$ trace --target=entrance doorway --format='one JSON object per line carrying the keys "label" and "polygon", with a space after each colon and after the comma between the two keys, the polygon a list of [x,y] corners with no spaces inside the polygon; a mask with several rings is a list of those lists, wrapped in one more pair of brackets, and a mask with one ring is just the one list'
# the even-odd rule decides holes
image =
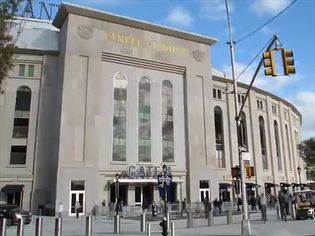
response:
{"label": "entrance doorway", "polygon": [[148,205],[152,205],[154,197],[153,194],[153,185],[144,185],[142,186],[136,186],[135,189],[135,205],[138,206],[142,206],[144,210],[145,209],[146,209],[150,206]]}
{"label": "entrance doorway", "polygon": [[199,185],[200,192],[199,197],[200,201],[202,202],[207,198],[209,202],[210,197],[209,180],[200,180]]}
{"label": "entrance doorway", "polygon": [[75,208],[76,202],[79,202],[80,205],[79,210],[79,215],[84,215],[85,203],[85,191],[71,191],[70,204],[70,210],[69,214],[70,216],[74,216],[75,214]]}

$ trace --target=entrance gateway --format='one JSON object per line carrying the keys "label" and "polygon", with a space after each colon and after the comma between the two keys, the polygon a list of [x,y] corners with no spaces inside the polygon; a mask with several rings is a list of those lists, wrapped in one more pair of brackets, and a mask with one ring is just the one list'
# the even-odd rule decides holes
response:
{"label": "entrance gateway", "polygon": [[[126,172],[121,172],[118,179],[119,185],[119,201],[126,205],[142,206],[144,208],[148,208],[153,202],[158,203],[160,199],[159,198],[159,193],[157,177],[160,172],[160,166],[129,166]],[[170,196],[169,201],[174,203],[177,199],[177,183],[173,183],[171,186]],[[110,184],[110,202],[115,202],[115,183]],[[167,167],[167,174],[171,176],[171,167]]]}

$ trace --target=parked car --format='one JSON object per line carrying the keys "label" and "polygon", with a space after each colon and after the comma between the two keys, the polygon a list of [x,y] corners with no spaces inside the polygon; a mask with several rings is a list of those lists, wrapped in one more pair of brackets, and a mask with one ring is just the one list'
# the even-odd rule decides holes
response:
{"label": "parked car", "polygon": [[18,223],[18,219],[23,218],[25,224],[29,224],[30,223],[32,219],[32,215],[31,212],[24,210],[21,208],[14,205],[0,205],[0,218],[6,218],[7,220],[7,225],[14,225]]}

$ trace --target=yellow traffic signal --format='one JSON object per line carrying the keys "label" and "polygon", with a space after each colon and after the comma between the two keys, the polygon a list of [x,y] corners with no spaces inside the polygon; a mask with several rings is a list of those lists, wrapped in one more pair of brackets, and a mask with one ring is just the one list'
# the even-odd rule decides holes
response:
{"label": "yellow traffic signal", "polygon": [[276,66],[274,56],[274,50],[270,49],[272,50],[267,51],[263,53],[264,64],[265,70],[265,75],[270,76],[276,76]]}
{"label": "yellow traffic signal", "polygon": [[297,73],[296,72],[294,65],[293,52],[292,50],[287,50],[283,48],[281,48],[282,59],[283,63],[284,73],[286,75],[293,74]]}

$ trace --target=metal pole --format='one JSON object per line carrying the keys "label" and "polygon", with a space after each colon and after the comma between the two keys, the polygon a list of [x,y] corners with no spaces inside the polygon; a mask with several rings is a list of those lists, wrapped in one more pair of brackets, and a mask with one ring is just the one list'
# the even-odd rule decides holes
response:
{"label": "metal pole", "polygon": [[[230,57],[231,61],[232,73],[233,85],[234,89],[233,89],[235,112],[235,118],[236,122],[237,134],[241,131],[240,126],[240,122],[238,114],[239,107],[237,99],[237,82],[235,76],[235,64],[234,47],[234,43],[236,43],[232,40],[231,27],[228,8],[227,0],[225,0],[226,11],[227,15],[228,27],[229,35]],[[241,234],[244,235],[250,235],[251,233],[250,226],[250,222],[248,218],[247,200],[246,195],[246,189],[244,180],[245,178],[244,168],[244,164],[242,158],[240,147],[239,146],[238,154],[240,166],[241,191],[242,197],[243,213],[243,217],[241,225]],[[237,137],[238,137],[239,140],[239,134]]]}
{"label": "metal pole", "polygon": [[39,217],[41,218],[36,218],[36,223],[35,228],[36,226],[35,231],[35,236],[42,236],[42,230],[43,218]]}
{"label": "metal pole", "polygon": [[147,228],[146,226],[147,230],[147,236],[151,236],[151,224],[149,223],[147,223]]}
{"label": "metal pole", "polygon": [[115,234],[119,234],[120,232],[120,215],[115,215],[114,218],[114,232]]}
{"label": "metal pole", "polygon": [[25,219],[22,218],[18,219],[17,232],[17,236],[23,236],[24,234],[24,220]]}
{"label": "metal pole", "polygon": [[6,236],[6,228],[7,220],[4,218],[0,218],[0,236]]}
{"label": "metal pole", "polygon": [[171,236],[175,236],[175,222],[171,222]]}
{"label": "metal pole", "polygon": [[62,236],[62,218],[55,218],[55,236]]}
{"label": "metal pole", "polygon": [[93,216],[86,216],[85,232],[85,236],[91,236],[93,232]]}
{"label": "metal pole", "polygon": [[141,232],[145,232],[146,230],[146,214],[144,211],[140,217],[140,230]]}

